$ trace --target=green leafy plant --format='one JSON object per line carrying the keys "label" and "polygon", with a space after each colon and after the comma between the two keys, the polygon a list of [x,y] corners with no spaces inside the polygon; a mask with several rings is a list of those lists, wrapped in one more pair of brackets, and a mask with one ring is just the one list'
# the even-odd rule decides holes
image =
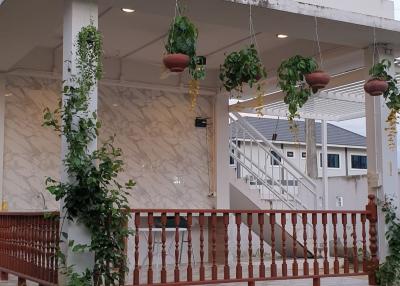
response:
{"label": "green leafy plant", "polygon": [[176,54],[180,53],[189,56],[190,60],[189,67],[189,72],[191,76],[194,80],[201,80],[205,78],[204,57],[198,56],[196,54],[196,47],[198,36],[198,30],[194,24],[190,20],[187,16],[182,15],[182,8],[178,5],[178,14],[173,20],[169,29],[167,43],[166,41],[165,48],[168,54]]}
{"label": "green leafy plant", "polygon": [[[118,174],[123,170],[122,151],[113,145],[114,137],[105,142],[96,151],[90,151],[88,147],[98,135],[101,125],[97,118],[96,112],[91,112],[89,108],[90,93],[102,75],[101,57],[102,53],[102,38],[96,27],[90,25],[82,28],[78,35],[76,42],[77,49],[76,60],[77,74],[71,74],[69,81],[64,83],[63,92],[64,97],[62,102],[56,110],[52,111],[47,107],[44,111],[44,120],[43,125],[52,128],[64,138],[68,147],[68,151],[63,161],[69,178],[67,182],[61,182],[50,178],[46,179],[47,190],[55,196],[56,200],[62,200],[66,219],[83,225],[91,232],[91,242],[87,245],[76,244],[70,239],[68,245],[73,252],[82,252],[89,251],[95,253],[95,263],[93,269],[88,269],[83,273],[75,273],[72,265],[66,265],[65,256],[59,252],[60,261],[68,280],[68,285],[74,286],[81,285],[119,285],[123,283],[124,277],[121,273],[127,270],[124,250],[126,238],[133,232],[127,227],[129,217],[128,192],[135,183],[131,180],[124,184],[119,183]],[[62,233],[62,239],[68,239],[67,234]]]}
{"label": "green leafy plant", "polygon": [[395,78],[388,74],[388,72],[391,66],[391,62],[387,59],[383,59],[382,61],[377,63],[373,65],[369,71],[369,75],[373,78],[385,81],[388,83],[388,89],[384,92],[383,96],[385,99],[387,106],[390,110],[387,120],[389,127],[385,129],[388,131],[388,139],[390,147],[394,145],[396,139],[397,131],[396,127],[397,123],[397,114],[400,110],[400,93],[397,87],[397,81]]}
{"label": "green leafy plant", "polygon": [[377,277],[379,285],[386,286],[393,286],[400,285],[400,220],[396,214],[397,207],[393,205],[393,198],[386,198],[381,208],[385,216],[386,231],[385,235],[388,245],[389,255],[385,258],[385,262],[380,265],[377,273]]}
{"label": "green leafy plant", "polygon": [[[220,72],[220,78],[226,91],[230,92],[234,90],[241,92],[243,92],[243,85],[248,84],[252,88],[254,84],[255,84],[267,76],[265,69],[258,55],[258,53],[254,45],[250,45],[250,46],[243,49],[238,52],[233,52],[226,57],[223,65],[221,65]],[[257,87],[258,91],[260,88],[260,84]]]}
{"label": "green leafy plant", "polygon": [[284,103],[288,104],[289,118],[291,120],[298,115],[297,113],[298,109],[302,107],[307,101],[311,95],[312,91],[310,87],[306,84],[305,79],[305,75],[316,71],[318,66],[316,61],[313,58],[296,55],[282,62],[278,70],[279,85],[282,90],[286,95],[284,99]]}

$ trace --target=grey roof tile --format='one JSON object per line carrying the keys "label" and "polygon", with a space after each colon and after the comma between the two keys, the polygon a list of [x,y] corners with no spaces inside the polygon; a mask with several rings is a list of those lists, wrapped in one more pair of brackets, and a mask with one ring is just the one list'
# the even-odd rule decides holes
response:
{"label": "grey roof tile", "polygon": [[[270,140],[272,139],[272,134],[277,132],[277,141],[296,142],[294,136],[289,127],[289,123],[287,120],[266,118],[248,117],[243,118],[254,127],[266,138]],[[328,144],[331,145],[355,146],[366,147],[366,137],[355,133],[334,125],[328,123],[327,127],[328,131]],[[298,142],[305,142],[305,121],[296,121],[298,128]],[[321,123],[317,122],[316,125],[316,130],[317,144],[321,144]]]}

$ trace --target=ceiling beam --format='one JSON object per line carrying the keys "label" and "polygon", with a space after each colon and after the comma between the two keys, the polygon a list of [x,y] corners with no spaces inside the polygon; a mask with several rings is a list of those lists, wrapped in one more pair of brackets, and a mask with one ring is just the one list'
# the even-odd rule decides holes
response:
{"label": "ceiling beam", "polygon": [[[258,106],[268,106],[268,105],[276,102],[283,101],[285,94],[281,91],[275,92],[263,95],[261,100],[258,98],[253,98],[249,100],[240,102],[232,105],[229,107],[231,112],[243,112],[244,110],[253,109]],[[328,86],[326,87],[327,89],[339,87],[349,83],[360,81],[365,79],[367,74],[366,69],[361,68],[332,76],[331,80]]]}

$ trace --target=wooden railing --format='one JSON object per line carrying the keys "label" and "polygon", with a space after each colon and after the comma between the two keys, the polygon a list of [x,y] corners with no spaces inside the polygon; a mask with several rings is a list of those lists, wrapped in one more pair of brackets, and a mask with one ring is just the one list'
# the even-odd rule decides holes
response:
{"label": "wooden railing", "polygon": [[25,285],[27,279],[36,282],[40,285],[57,285],[57,279],[58,275],[56,254],[59,239],[58,235],[59,231],[59,224],[58,213],[30,212],[2,212],[0,215],[0,263],[1,279],[4,280],[8,279],[8,273],[18,276],[18,285]]}
{"label": "wooden railing", "polygon": [[[376,285],[375,272],[379,264],[377,241],[377,208],[374,195],[370,195],[368,204],[365,210],[356,211],[256,210],[216,210],[138,209],[132,210],[135,233],[133,239],[133,247],[127,248],[128,260],[133,261],[133,277],[127,283],[137,285],[195,285],[243,282],[253,285],[259,281],[297,279],[308,278],[313,280],[313,285],[319,285],[321,278],[363,275],[368,275],[370,285]],[[59,240],[59,221],[57,212],[50,219],[46,213],[7,213],[0,213],[0,278],[4,281],[9,273],[18,276],[18,285],[22,285],[28,280],[36,282],[40,285],[57,285],[57,262],[56,253]]]}
{"label": "wooden railing", "polygon": [[[135,230],[133,253],[128,253],[129,258],[134,262],[133,277],[133,285],[191,285],[214,284],[237,282],[246,282],[252,286],[258,281],[296,279],[308,278],[313,280],[313,285],[320,285],[320,278],[344,276],[369,275],[369,285],[376,285],[375,272],[379,262],[377,256],[377,209],[374,196],[370,194],[368,204],[365,210],[355,211],[321,211],[267,210],[263,211],[249,210],[214,210],[138,209],[132,210]],[[266,258],[265,254],[269,246],[270,257]],[[312,224],[311,232],[306,225]],[[281,253],[278,259],[278,247]],[[332,241],[331,248],[328,241]]]}

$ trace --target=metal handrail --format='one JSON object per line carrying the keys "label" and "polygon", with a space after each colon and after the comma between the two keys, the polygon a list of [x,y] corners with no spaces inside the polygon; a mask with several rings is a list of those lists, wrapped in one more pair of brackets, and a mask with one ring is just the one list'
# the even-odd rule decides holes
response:
{"label": "metal handrail", "polygon": [[[266,154],[265,160],[270,157],[274,160],[280,170],[293,178],[292,181],[296,181],[298,185],[301,185],[311,194],[313,202],[313,206],[316,210],[318,202],[317,195],[313,189],[317,188],[315,182],[298,169],[295,165],[285,158],[281,151],[270,142],[257,130],[247,122],[237,113],[230,114],[231,124],[231,129],[234,123],[238,125],[237,136],[241,128],[243,132],[243,136],[251,142],[255,142],[257,148]],[[295,208],[295,205],[287,203],[289,197],[298,205],[305,209],[307,209],[306,205],[294,195],[289,192],[289,185],[285,186],[278,180],[269,174],[259,166],[258,166],[260,162],[256,163],[252,158],[243,153],[238,145],[233,142],[238,140],[231,131],[230,148],[239,153],[240,158],[234,154],[230,154],[238,164],[253,176],[269,191],[283,203],[290,208]],[[256,168],[256,172],[253,171],[253,167],[249,168],[246,164],[246,162],[250,164]],[[287,198],[278,193],[280,190]],[[272,187],[268,180],[269,179],[273,182]],[[259,137],[260,138],[255,138],[254,134]],[[276,156],[280,156],[281,161]]]}

